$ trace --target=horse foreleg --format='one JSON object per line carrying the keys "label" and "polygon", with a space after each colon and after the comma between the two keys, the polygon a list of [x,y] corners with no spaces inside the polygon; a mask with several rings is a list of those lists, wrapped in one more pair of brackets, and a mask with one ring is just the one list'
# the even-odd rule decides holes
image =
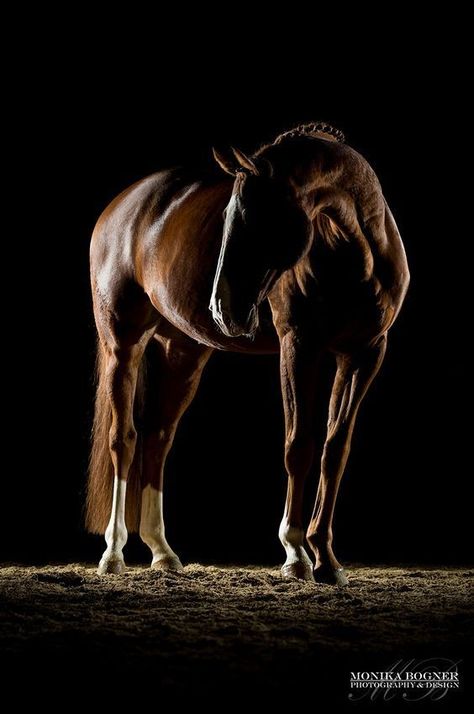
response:
{"label": "horse foreleg", "polygon": [[286,559],[282,569],[282,576],[308,580],[313,580],[312,563],[304,547],[304,533],[302,516],[304,483],[314,459],[314,447],[313,421],[317,367],[317,360],[314,356],[301,350],[294,333],[288,333],[281,339],[281,382],[285,421],[285,465],[288,477],[287,495],[284,513],[279,530],[279,536],[286,553]]}
{"label": "horse foreleg", "polygon": [[380,368],[385,354],[386,340],[385,335],[376,345],[355,356],[338,357],[338,366],[331,396],[327,433],[321,464],[321,474],[315,506],[307,534],[307,539],[316,557],[316,563],[314,574],[316,581],[341,585],[346,585],[348,581],[343,569],[333,553],[332,544],[332,525],[335,505],[340,483],[350,451],[352,435],[359,407],[372,381]]}
{"label": "horse foreleg", "polygon": [[203,369],[212,351],[190,340],[183,335],[175,338],[165,338],[155,335],[149,350],[150,387],[144,422],[143,465],[143,483],[140,531],[140,536],[152,552],[152,568],[164,570],[181,571],[182,565],[179,558],[173,551],[166,540],[163,513],[163,491],[164,469],[167,456],[170,450],[179,421],[195,395]]}
{"label": "horse foreleg", "polygon": [[127,540],[127,531],[125,523],[126,485],[129,471],[134,455],[137,436],[133,421],[133,407],[139,366],[146,342],[144,340],[135,345],[124,347],[116,347],[106,350],[108,391],[111,405],[112,421],[109,439],[110,454],[114,469],[114,483],[111,515],[105,534],[107,547],[98,566],[98,574],[121,573],[125,567],[122,550]]}

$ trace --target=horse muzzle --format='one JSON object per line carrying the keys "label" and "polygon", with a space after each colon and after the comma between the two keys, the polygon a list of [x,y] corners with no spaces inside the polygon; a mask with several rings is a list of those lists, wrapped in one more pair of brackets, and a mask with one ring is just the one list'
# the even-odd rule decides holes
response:
{"label": "horse muzzle", "polygon": [[258,326],[258,310],[256,305],[253,305],[243,318],[238,317],[224,304],[222,299],[213,295],[209,308],[211,310],[214,321],[224,335],[228,337],[253,336]]}

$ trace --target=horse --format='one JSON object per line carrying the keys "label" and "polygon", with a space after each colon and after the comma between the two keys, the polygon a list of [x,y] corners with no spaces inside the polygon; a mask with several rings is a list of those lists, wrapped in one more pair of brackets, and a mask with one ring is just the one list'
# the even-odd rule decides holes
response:
{"label": "horse", "polygon": [[[388,332],[400,311],[409,283],[409,267],[400,235],[373,168],[346,142],[341,131],[323,122],[313,122],[286,131],[251,155],[233,147],[215,153],[212,171],[179,168],[158,172],[125,189],[102,213],[93,231],[90,254],[93,307],[98,336],[97,385],[86,511],[86,529],[105,535],[106,547],[98,567],[99,574],[120,574],[125,568],[123,549],[129,531],[137,531],[152,552],[151,568],[179,573],[184,567],[166,540],[163,513],[163,477],[165,464],[179,421],[195,395],[205,366],[215,349],[250,354],[279,353],[285,430],[285,465],[288,478],[286,504],[278,534],[287,556],[281,570],[283,577],[345,586],[349,578],[333,552],[333,517],[338,490],[347,461],[358,409],[384,359]],[[303,488],[315,460],[314,418],[322,356],[331,354],[335,373],[328,409],[327,430],[320,465],[320,477],[314,510],[306,534],[303,525]]]}

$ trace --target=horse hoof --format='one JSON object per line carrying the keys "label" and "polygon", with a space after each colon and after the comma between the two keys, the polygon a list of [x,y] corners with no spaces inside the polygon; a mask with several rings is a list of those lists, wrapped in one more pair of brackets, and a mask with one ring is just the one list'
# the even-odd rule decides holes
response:
{"label": "horse hoof", "polygon": [[126,568],[125,563],[123,558],[115,557],[108,557],[102,559],[99,564],[97,571],[98,575],[114,574],[118,575],[124,572]]}
{"label": "horse hoof", "polygon": [[326,566],[319,566],[314,569],[314,578],[317,583],[335,585],[342,587],[349,585],[349,581],[345,572],[344,568],[341,567],[336,569]]}
{"label": "horse hoof", "polygon": [[174,555],[175,556],[167,556],[156,561],[153,561],[151,565],[151,569],[178,573],[183,572],[184,568],[178,556]]}
{"label": "horse hoof", "polygon": [[296,563],[285,564],[282,566],[281,571],[282,577],[286,579],[295,578],[299,580],[314,582],[314,578],[311,563],[307,563],[295,562]]}

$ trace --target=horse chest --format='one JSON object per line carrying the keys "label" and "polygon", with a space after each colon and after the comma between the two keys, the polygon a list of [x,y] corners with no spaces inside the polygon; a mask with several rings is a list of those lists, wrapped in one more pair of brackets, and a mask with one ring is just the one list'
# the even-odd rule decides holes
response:
{"label": "horse chest", "polygon": [[319,281],[313,281],[303,290],[297,289],[282,291],[273,303],[274,313],[281,329],[285,326],[322,347],[339,351],[350,351],[381,333],[385,320],[386,308],[376,281],[353,284],[326,284]]}

